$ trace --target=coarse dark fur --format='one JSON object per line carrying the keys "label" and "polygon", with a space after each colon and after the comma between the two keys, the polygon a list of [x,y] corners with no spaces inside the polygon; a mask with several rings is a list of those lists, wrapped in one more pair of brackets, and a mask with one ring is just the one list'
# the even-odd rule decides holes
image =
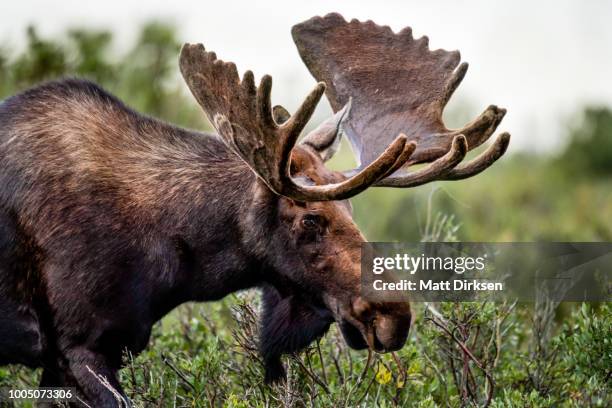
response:
{"label": "coarse dark fur", "polygon": [[314,340],[326,332],[333,321],[333,316],[326,309],[308,304],[296,294],[288,296],[283,298],[274,288],[266,287],[263,291],[263,312],[260,336],[263,340],[261,348],[266,370],[266,382],[273,382],[285,376],[285,371],[280,359],[281,354],[296,352],[305,348]]}
{"label": "coarse dark fur", "polygon": [[[147,345],[152,325],[176,306],[187,301],[217,300],[236,290],[257,286],[264,287],[264,314],[262,318],[261,349],[269,382],[284,377],[280,355],[301,349],[326,332],[335,317],[320,293],[352,301],[342,288],[358,293],[357,262],[362,237],[352,222],[346,202],[300,203],[274,195],[216,135],[182,129],[136,113],[93,83],[70,79],[41,85],[4,101],[0,106],[0,365],[15,363],[44,368],[41,386],[75,386],[83,398],[98,407],[118,404],[89,370],[107,378],[112,386],[121,391],[116,375],[124,349],[138,354]],[[296,147],[293,173],[319,183],[338,181],[335,173],[323,170],[315,154]],[[406,340],[403,332],[388,342],[392,348]],[[366,346],[357,330],[352,344]]]}

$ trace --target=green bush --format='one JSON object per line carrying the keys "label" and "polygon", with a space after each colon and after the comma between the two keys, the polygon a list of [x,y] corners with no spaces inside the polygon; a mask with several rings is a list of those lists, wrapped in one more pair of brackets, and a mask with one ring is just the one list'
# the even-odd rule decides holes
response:
{"label": "green bush", "polygon": [[601,107],[588,107],[581,112],[581,116],[570,129],[570,140],[565,150],[559,157],[558,164],[568,170],[572,175],[601,176],[612,176],[612,109]]}

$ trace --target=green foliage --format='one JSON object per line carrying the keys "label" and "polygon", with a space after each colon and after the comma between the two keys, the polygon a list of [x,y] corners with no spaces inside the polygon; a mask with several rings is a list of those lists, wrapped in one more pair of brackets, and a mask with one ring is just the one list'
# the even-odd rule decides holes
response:
{"label": "green foliage", "polygon": [[610,387],[612,383],[612,318],[612,306],[608,303],[604,303],[598,308],[588,304],[582,304],[580,308],[576,310],[564,324],[561,332],[553,341],[553,346],[559,353],[563,353],[563,357],[559,363],[560,373],[565,376],[561,385],[563,393],[569,398],[585,405],[604,406],[610,403]]}
{"label": "green foliage", "polygon": [[179,46],[173,28],[157,22],[152,22],[144,26],[138,40],[133,48],[124,59],[132,62],[125,67],[124,75],[120,88],[122,93],[134,95],[138,100],[137,104],[143,110],[155,116],[163,116],[167,109],[174,103],[175,95],[167,94],[167,88],[175,77],[178,58]]}
{"label": "green foliage", "polygon": [[569,177],[551,161],[541,157],[516,155],[502,158],[499,162],[476,177],[459,181],[435,183],[408,191],[395,189],[370,189],[352,200],[355,211],[355,218],[370,241],[388,241],[411,242],[426,234],[427,208],[433,206],[447,222],[452,217],[453,224],[461,226],[460,231],[452,232],[450,238],[455,237],[465,241],[501,242],[522,241],[612,241],[612,177]]}
{"label": "green foliage", "polygon": [[92,31],[81,29],[73,29],[68,32],[69,37],[74,47],[73,66],[72,70],[79,76],[85,77],[99,83],[108,83],[117,76],[116,67],[108,60],[109,50],[112,40],[112,34],[107,31]]}
{"label": "green foliage", "polygon": [[12,57],[8,51],[0,48],[0,99],[4,98],[41,82],[71,76],[82,77],[98,83],[122,99],[129,105],[138,110],[187,127],[204,128],[208,126],[197,104],[185,93],[186,89],[179,77],[177,68],[178,54],[180,46],[174,27],[160,22],[151,22],[143,26],[135,44],[122,56],[113,55],[113,36],[109,31],[77,28],[67,30],[65,36],[57,39],[41,37],[34,27],[27,28],[27,47],[17,55]]}
{"label": "green foliage", "polygon": [[[533,339],[531,317],[534,311],[524,305],[477,303],[440,303],[435,306],[415,304],[417,320],[408,344],[395,355],[372,355],[369,361],[367,353],[348,350],[335,327],[325,338],[301,354],[284,358],[288,369],[288,383],[271,387],[263,384],[262,366],[256,351],[258,298],[256,292],[246,292],[211,305],[187,305],[180,308],[155,327],[151,346],[137,358],[126,356],[127,367],[121,372],[121,379],[131,400],[138,406],[218,407],[310,406],[331,407],[335,406],[430,407],[485,406],[490,396],[490,407],[604,407],[610,405],[610,361],[612,350],[609,341],[612,317],[608,306],[576,308],[546,345],[559,357],[543,363],[550,364],[546,389],[538,389],[532,377],[533,354],[529,347]],[[468,348],[474,359],[462,352],[459,341]],[[455,340],[441,327],[448,329],[455,335]]]}
{"label": "green foliage", "polygon": [[28,46],[27,51],[22,54],[14,63],[12,67],[12,78],[18,86],[24,86],[63,75],[66,71],[67,67],[66,55],[64,49],[58,44],[40,38],[35,28],[31,26],[27,30]]}
{"label": "green foliage", "polygon": [[565,150],[559,159],[559,164],[574,175],[594,176],[612,175],[612,111],[607,107],[589,107],[582,112],[582,118],[578,120],[578,124],[571,127],[570,132],[570,140]]}

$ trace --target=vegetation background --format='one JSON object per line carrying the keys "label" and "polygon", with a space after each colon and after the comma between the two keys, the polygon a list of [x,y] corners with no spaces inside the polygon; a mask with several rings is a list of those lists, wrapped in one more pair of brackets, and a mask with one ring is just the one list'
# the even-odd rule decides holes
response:
{"label": "vegetation background", "polygon": [[[150,346],[141,356],[125,355],[127,365],[120,376],[134,405],[148,407],[383,406],[431,407],[480,406],[507,407],[612,406],[612,307],[608,304],[558,304],[545,300],[535,304],[448,303],[416,305],[416,322],[407,346],[395,355],[373,355],[347,350],[335,329],[306,352],[286,358],[290,378],[285,385],[269,387],[262,384],[263,374],[256,351],[258,291],[248,291],[211,304],[183,305],[155,326]],[[411,190],[372,189],[353,199],[356,221],[371,241],[612,241],[612,110],[605,106],[577,106],[574,115],[564,119],[568,143],[556,154],[517,154],[506,156],[483,174],[461,182],[441,182]],[[159,22],[145,24],[134,44],[123,56],[112,53],[113,33],[101,30],[70,29],[60,38],[41,38],[34,26],[26,29],[27,45],[23,50],[0,49],[0,100],[40,82],[64,76],[81,76],[96,81],[140,111],[188,127],[202,129],[209,126],[177,74],[179,43],[173,26]],[[41,372],[14,366],[0,368],[0,386],[30,388],[36,385]],[[353,161],[346,145],[331,166],[346,169]],[[470,119],[458,111],[446,113],[448,122],[458,124]]]}

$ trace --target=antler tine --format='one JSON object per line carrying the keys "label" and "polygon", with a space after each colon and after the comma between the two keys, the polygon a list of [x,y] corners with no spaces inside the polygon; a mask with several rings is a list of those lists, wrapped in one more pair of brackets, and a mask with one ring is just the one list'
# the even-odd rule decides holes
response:
{"label": "antler tine", "polygon": [[468,142],[469,149],[471,150],[479,146],[487,140],[489,139],[503,119],[506,113],[506,109],[500,108],[494,105],[490,105],[473,121],[462,128],[456,131],[456,133],[465,135]]}
{"label": "antler tine", "polygon": [[330,184],[319,186],[305,186],[293,183],[294,189],[286,191],[287,194],[282,193],[282,195],[289,196],[298,200],[323,201],[348,199],[360,193],[388,174],[395,167],[400,166],[406,162],[414,150],[414,146],[410,143],[407,143],[407,137],[404,135],[399,135],[387,148],[379,157],[362,170],[358,172],[343,182]]}
{"label": "antler tine", "polygon": [[[407,143],[402,153],[394,165],[387,174],[382,177],[381,176],[381,180],[389,176],[399,169],[407,163],[410,157],[414,152],[416,148],[416,143],[413,141]],[[406,136],[403,133],[402,136]]]}
{"label": "antler tine", "polygon": [[444,90],[444,94],[440,101],[440,108],[443,109],[446,105],[459,85],[461,83],[467,72],[469,65],[467,62],[462,62],[453,73]]}
{"label": "antler tine", "polygon": [[453,169],[441,178],[443,180],[458,180],[468,178],[477,174],[483,171],[490,166],[506,152],[511,137],[509,133],[505,132],[499,135],[493,144],[485,151],[478,156],[467,163]]}
{"label": "antler tine", "polygon": [[336,200],[349,198],[361,192],[394,169],[398,168],[406,162],[414,150],[414,145],[407,143],[407,136],[399,135],[381,155],[355,175],[342,182],[325,185],[303,185],[296,183],[290,174],[291,153],[299,135],[309,120],[325,90],[324,83],[318,83],[305,99],[298,110],[282,124],[275,121],[271,101],[272,78],[266,74],[255,90],[253,74],[248,70],[240,81],[234,64],[217,60],[215,53],[207,52],[202,45],[187,45],[181,50],[180,69],[189,87],[224,141],[272,191],[290,198],[302,201],[313,201]]}
{"label": "antler tine", "polygon": [[256,95],[256,102],[258,118],[262,125],[268,128],[276,128],[276,124],[273,119],[272,114],[271,94],[272,84],[272,77],[269,75],[264,75],[261,79]]}
{"label": "antler tine", "polygon": [[284,126],[291,135],[297,139],[297,138],[308,122],[325,91],[325,85],[323,82],[319,82],[304,100],[303,102],[294,114],[290,116],[290,117],[283,126]]}
{"label": "antler tine", "polygon": [[[290,171],[291,153],[296,143],[301,132],[308,122],[312,115],[325,90],[325,85],[319,82],[304,100],[296,112],[287,119],[279,128],[280,131],[278,135],[281,146],[280,151],[280,156],[278,159],[282,177],[280,186],[275,186],[278,193],[282,194],[287,185],[295,184],[290,176]],[[266,109],[267,115],[272,121],[275,128],[278,126],[274,122],[272,109],[268,109],[271,105],[270,100],[270,92],[268,88]],[[264,115],[264,111],[260,107],[260,114]],[[271,77],[269,83],[271,84]]]}
{"label": "antler tine", "polygon": [[461,162],[467,153],[468,147],[465,136],[461,135],[457,135],[453,140],[450,150],[443,156],[423,168],[413,172],[396,176],[392,175],[376,182],[373,186],[380,187],[391,187],[400,188],[413,187],[428,183],[437,179],[439,179],[447,174]]}

